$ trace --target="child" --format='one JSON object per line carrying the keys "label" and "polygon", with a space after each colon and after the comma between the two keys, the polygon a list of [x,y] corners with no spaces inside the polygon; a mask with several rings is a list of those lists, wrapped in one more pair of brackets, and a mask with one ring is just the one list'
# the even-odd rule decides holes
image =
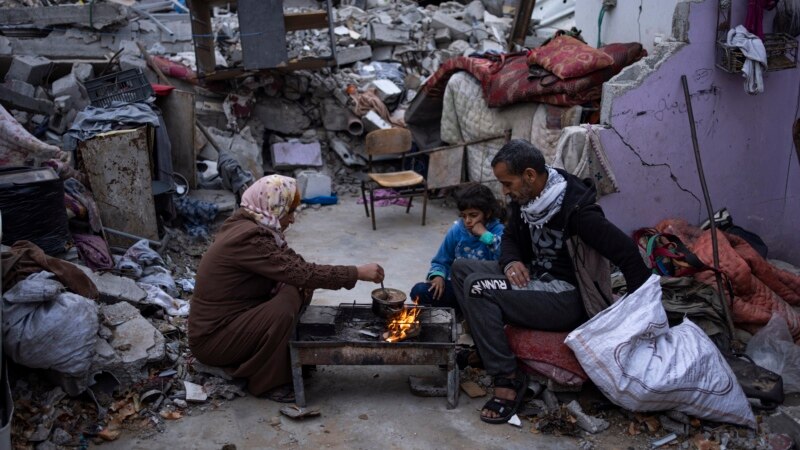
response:
{"label": "child", "polygon": [[454,259],[463,258],[485,260],[497,260],[499,256],[501,238],[504,228],[503,222],[504,210],[489,188],[476,182],[462,187],[455,195],[460,219],[452,225],[438,251],[432,260],[426,282],[418,283],[412,288],[410,296],[412,300],[419,298],[419,305],[432,305],[458,308],[450,279],[450,269]]}

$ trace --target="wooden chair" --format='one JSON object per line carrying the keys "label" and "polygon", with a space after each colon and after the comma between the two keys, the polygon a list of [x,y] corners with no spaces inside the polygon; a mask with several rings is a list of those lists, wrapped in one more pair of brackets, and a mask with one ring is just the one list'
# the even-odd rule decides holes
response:
{"label": "wooden chair", "polygon": [[[371,217],[373,230],[376,230],[376,225],[374,201],[374,190],[379,188],[396,190],[398,195],[383,198],[389,199],[402,198],[410,198],[405,212],[408,213],[412,204],[413,197],[423,195],[422,225],[425,225],[428,195],[426,181],[423,175],[411,170],[383,173],[372,172],[373,156],[389,156],[393,155],[401,157],[401,169],[405,161],[406,155],[412,146],[412,136],[409,130],[402,128],[392,128],[373,131],[367,134],[365,145],[368,158],[368,179],[362,180],[361,189],[367,218]],[[369,201],[366,194],[369,190]]]}

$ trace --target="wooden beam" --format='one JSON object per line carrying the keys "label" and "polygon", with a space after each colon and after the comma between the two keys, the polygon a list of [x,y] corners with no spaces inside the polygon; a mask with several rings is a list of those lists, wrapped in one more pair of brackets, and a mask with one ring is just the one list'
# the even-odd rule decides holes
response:
{"label": "wooden beam", "polygon": [[508,43],[508,50],[513,51],[514,44],[523,45],[526,37],[534,8],[535,8],[536,0],[519,0],[519,4],[517,6],[514,21],[510,33]]}
{"label": "wooden beam", "polygon": [[293,13],[288,13],[284,15],[285,31],[293,31],[309,29],[315,29],[328,28],[328,14],[324,11],[314,11],[316,12]]}
{"label": "wooden beam", "polygon": [[216,64],[215,53],[215,44],[213,34],[211,18],[211,7],[209,2],[201,0],[188,0],[191,18],[191,23],[197,68],[197,74],[201,77],[208,73],[214,73]]}

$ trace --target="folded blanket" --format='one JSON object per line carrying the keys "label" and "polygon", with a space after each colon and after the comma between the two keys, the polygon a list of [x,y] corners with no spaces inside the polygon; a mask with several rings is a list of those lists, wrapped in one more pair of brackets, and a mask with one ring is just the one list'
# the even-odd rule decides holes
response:
{"label": "folded blanket", "polygon": [[551,80],[547,77],[541,78],[529,78],[528,52],[498,55],[488,55],[477,57],[456,57],[445,62],[428,80],[423,88],[423,92],[430,97],[443,97],[445,88],[451,76],[458,71],[467,71],[480,81],[485,99],[490,107],[499,107],[524,102],[538,102],[564,106],[571,106],[599,100],[602,92],[602,84],[626,67],[647,54],[637,42],[627,44],[610,44],[599,49],[611,56],[614,62],[610,67],[598,70],[581,77],[559,80]]}

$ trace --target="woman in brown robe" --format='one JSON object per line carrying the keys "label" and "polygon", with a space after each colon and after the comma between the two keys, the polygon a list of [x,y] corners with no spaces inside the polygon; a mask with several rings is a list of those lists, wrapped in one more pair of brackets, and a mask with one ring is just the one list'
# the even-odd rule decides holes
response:
{"label": "woman in brown robe", "polygon": [[294,212],[301,200],[294,179],[273,174],[260,179],[243,193],[241,206],[223,225],[199,264],[189,318],[189,347],[196,358],[205,364],[226,368],[232,376],[247,378],[249,391],[256,396],[267,394],[274,400],[293,403],[288,342],[292,334],[302,306],[310,302],[313,289],[320,288],[328,289],[353,288],[358,280],[380,283],[384,277],[383,268],[374,263],[358,266],[321,265],[308,262],[287,246],[282,232],[294,221]]}

